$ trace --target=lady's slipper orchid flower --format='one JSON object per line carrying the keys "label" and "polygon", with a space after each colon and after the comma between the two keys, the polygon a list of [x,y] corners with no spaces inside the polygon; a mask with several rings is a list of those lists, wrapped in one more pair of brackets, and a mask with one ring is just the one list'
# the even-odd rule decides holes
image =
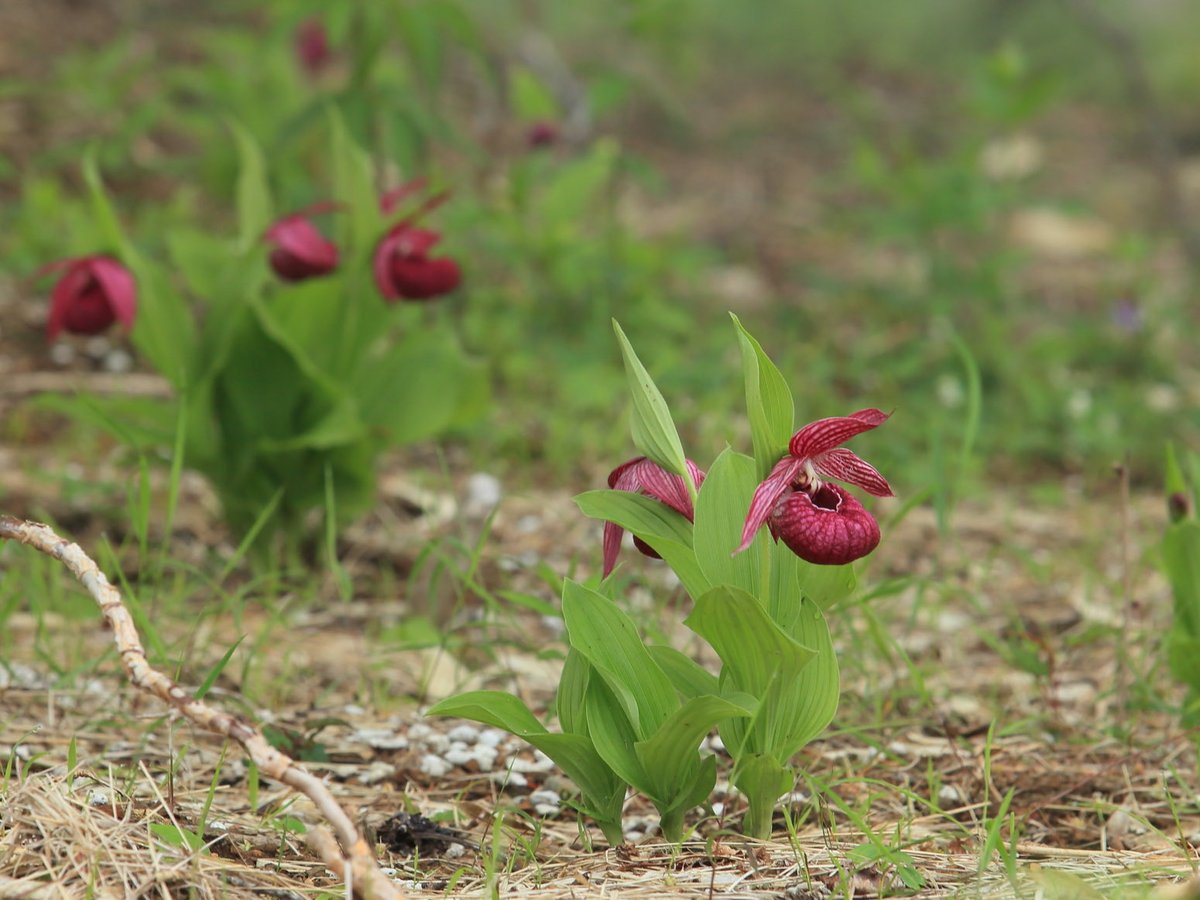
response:
{"label": "lady's slipper orchid flower", "polygon": [[384,298],[393,302],[400,300],[426,300],[448,293],[457,287],[461,279],[461,273],[457,262],[449,257],[429,257],[429,250],[442,238],[439,232],[413,226],[407,221],[402,221],[391,228],[380,242],[374,255],[374,273],[376,284]]}
{"label": "lady's slipper orchid flower", "polygon": [[297,28],[294,35],[294,48],[297,59],[302,69],[311,77],[318,77],[328,66],[332,60],[332,54],[326,29],[322,21],[315,17],[304,20]]}
{"label": "lady's slipper orchid flower", "polygon": [[780,460],[754,493],[736,553],[748,548],[760,527],[765,523],[776,540],[780,540],[801,558],[816,564],[844,564],[869,554],[878,544],[881,534],[875,518],[841,486],[825,482],[822,478],[834,479],[859,487],[875,496],[892,496],[892,491],[884,476],[850,450],[838,446],[854,436],[884,423],[890,416],[876,409],[864,409],[845,417],[826,418],[808,424],[794,434],[789,443],[789,455]]}
{"label": "lady's slipper orchid flower", "polygon": [[53,289],[47,331],[47,340],[53,342],[62,330],[89,335],[100,333],[115,321],[120,321],[127,331],[132,327],[137,311],[137,288],[133,275],[122,263],[108,256],[93,255],[56,261],[43,267],[39,274],[51,271],[65,270]]}
{"label": "lady's slipper orchid flower", "polygon": [[559,126],[554,122],[546,120],[534,122],[526,131],[526,139],[530,148],[535,149],[548,147],[552,146],[558,142],[561,134]]}
{"label": "lady's slipper orchid flower", "polygon": [[[643,456],[629,460],[612,471],[608,478],[608,485],[612,489],[644,494],[666,505],[687,518],[689,522],[694,521],[694,510],[691,496],[682,477],[669,472]],[[613,570],[619,552],[624,529],[612,522],[605,522],[603,536],[603,576],[607,577]],[[685,460],[694,487],[698,490],[707,476],[692,460]],[[643,541],[635,537],[634,544],[643,554],[653,558],[660,558],[658,553]]]}
{"label": "lady's slipper orchid flower", "polygon": [[339,251],[336,245],[324,237],[307,217],[307,213],[326,212],[334,208],[334,204],[322,203],[283,217],[269,227],[263,238],[273,245],[269,258],[272,269],[282,280],[294,282],[328,274],[336,269],[339,259]]}

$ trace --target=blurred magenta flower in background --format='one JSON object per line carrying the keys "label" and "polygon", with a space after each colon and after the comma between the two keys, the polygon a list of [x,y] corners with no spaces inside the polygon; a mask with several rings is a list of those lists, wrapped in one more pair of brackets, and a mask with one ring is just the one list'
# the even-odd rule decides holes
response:
{"label": "blurred magenta flower in background", "polygon": [[319,18],[311,17],[302,22],[297,28],[294,35],[294,47],[297,60],[304,71],[311,77],[317,77],[327,68],[333,59],[326,28]]}
{"label": "blurred magenta flower in background", "polygon": [[461,273],[457,262],[449,257],[432,257],[427,254],[442,237],[439,232],[414,226],[405,221],[392,227],[378,245],[374,259],[374,271],[376,283],[382,295],[389,301],[431,299],[453,291],[461,282]]}
{"label": "blurred magenta flower in background", "polygon": [[534,149],[548,147],[557,143],[560,137],[560,129],[557,123],[543,120],[533,123],[527,131],[526,138],[530,147]]}
{"label": "blurred magenta flower in background", "polygon": [[331,211],[335,206],[329,203],[321,203],[283,217],[270,226],[264,235],[264,239],[273,245],[269,258],[272,268],[279,277],[286,281],[298,281],[327,274],[337,268],[339,253],[337,246],[322,235],[308,217],[308,213]]}
{"label": "blurred magenta flower in background", "polygon": [[127,331],[132,327],[137,311],[137,288],[133,275],[123,264],[109,256],[91,255],[52,262],[39,270],[38,275],[54,271],[63,272],[53,289],[46,338],[52,343],[63,330],[74,333],[92,335],[103,331],[116,321],[120,321]]}

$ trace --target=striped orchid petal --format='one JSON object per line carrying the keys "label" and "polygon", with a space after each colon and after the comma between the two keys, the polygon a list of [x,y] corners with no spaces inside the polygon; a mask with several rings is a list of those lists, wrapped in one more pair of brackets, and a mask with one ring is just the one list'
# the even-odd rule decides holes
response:
{"label": "striped orchid petal", "polygon": [[786,457],[778,462],[764,481],[758,485],[753,496],[743,529],[741,542],[734,554],[748,549],[759,529],[768,519],[777,502],[803,470],[804,460],[791,457]]}
{"label": "striped orchid petal", "polygon": [[794,457],[802,459],[811,459],[839,446],[858,434],[872,429],[880,425],[888,419],[890,415],[877,409],[868,408],[860,410],[845,417],[833,417],[821,419],[804,426],[792,436],[789,445],[789,453]]}
{"label": "striped orchid petal", "polygon": [[813,459],[814,468],[823,476],[856,486],[875,496],[893,496],[893,492],[885,478],[871,465],[846,448],[834,448]]}

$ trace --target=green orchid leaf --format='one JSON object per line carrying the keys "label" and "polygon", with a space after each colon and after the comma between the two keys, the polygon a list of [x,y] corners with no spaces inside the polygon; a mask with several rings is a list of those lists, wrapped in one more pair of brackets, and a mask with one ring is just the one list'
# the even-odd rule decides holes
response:
{"label": "green orchid leaf", "polygon": [[777,686],[778,699],[764,699],[763,707],[772,709],[771,741],[781,747],[781,758],[789,758],[803,746],[823,732],[836,714],[840,697],[840,676],[837,657],[826,620],[818,605],[806,599],[794,624],[788,633],[795,642],[815,652],[815,656],[795,674],[782,676]]}
{"label": "green orchid leaf", "polygon": [[619,699],[639,739],[648,738],[656,732],[666,718],[678,707],[678,699],[671,682],[653,660],[640,638],[633,622],[606,597],[574,581],[566,580],[563,591],[562,608],[570,645],[584,656]]}
{"label": "green orchid leaf", "polygon": [[778,798],[791,789],[794,782],[794,774],[791,768],[768,754],[752,753],[738,759],[732,778],[734,785],[746,796],[749,807],[743,825],[743,831],[750,837],[764,840],[770,837],[774,807]]}
{"label": "green orchid leaf", "polygon": [[697,597],[710,587],[709,582],[704,576],[692,548],[692,525],[682,516],[664,504],[647,496],[626,491],[601,490],[586,492],[575,497],[575,501],[583,513],[591,518],[610,521],[631,532],[651,546],[673,570],[690,596]]}
{"label": "green orchid leaf", "polygon": [[717,770],[717,761],[715,756],[709,755],[699,759],[698,764],[689,768],[690,780],[675,796],[671,803],[659,806],[660,824],[664,837],[675,844],[681,843],[684,837],[684,815],[690,809],[707,801],[715,786]]}
{"label": "green orchid leaf", "polygon": [[651,796],[660,798],[669,805],[675,805],[692,785],[696,768],[700,763],[698,748],[705,736],[720,722],[726,719],[749,716],[749,711],[719,696],[707,695],[690,699],[669,717],[651,738],[636,743],[634,748],[645,772],[653,785]]}
{"label": "green orchid leaf", "polygon": [[548,732],[523,702],[513,695],[497,691],[470,691],[444,699],[427,710],[426,716],[446,716],[470,719],[502,729],[525,739]]}
{"label": "green orchid leaf", "polygon": [[1200,691],[1200,638],[1174,630],[1168,633],[1166,645],[1169,669],[1173,678],[1195,691]]}
{"label": "green orchid leaf", "polygon": [[702,756],[691,785],[679,793],[678,805],[681,810],[685,811],[707,802],[711,796],[715,785],[717,773],[717,758],[713,755]]}
{"label": "green orchid leaf", "polygon": [[121,225],[104,186],[95,157],[94,147],[89,149],[84,156],[81,167],[84,181],[88,188],[93,213],[101,234],[112,250],[129,268],[134,269],[133,261],[137,253]]}
{"label": "green orchid leaf", "polygon": [[817,565],[800,559],[780,544],[780,551],[796,559],[799,587],[805,598],[812,600],[823,610],[830,609],[839,602],[853,594],[857,587],[857,574],[852,564],[838,565]]}
{"label": "green orchid leaf", "polygon": [[1200,638],[1200,521],[1193,519],[1186,519],[1170,524],[1164,535],[1161,550],[1164,569],[1173,592],[1176,624],[1187,635]]}
{"label": "green orchid leaf", "polygon": [[587,688],[591,674],[591,668],[585,657],[577,649],[571,648],[565,658],[556,696],[556,711],[563,732],[587,735],[587,730],[585,704]]}
{"label": "green orchid leaf", "polygon": [[797,673],[813,660],[815,652],[781,630],[754,596],[736,587],[722,585],[712,589],[697,600],[693,611],[685,621],[685,625],[709,642],[724,664],[722,683],[728,682],[730,689],[744,691],[756,697],[762,697],[778,671]]}
{"label": "green orchid leaf", "polygon": [[628,706],[602,678],[591,678],[588,683],[585,704],[588,735],[598,755],[619,777],[657,803],[658,799],[653,794],[653,785],[635,749],[638,737],[627,713]]}
{"label": "green orchid leaf", "polygon": [[714,461],[699,492],[696,505],[693,538],[696,558],[707,580],[713,585],[731,585],[755,595],[759,594],[762,575],[762,554],[769,552],[767,531],[763,529],[752,545],[743,552],[733,555],[741,540],[741,531],[757,482],[754,460],[727,448]]}
{"label": "green orchid leaf", "polygon": [[642,454],[668,471],[682,476],[686,483],[690,483],[684,452],[667,404],[648,372],[641,363],[619,324],[614,319],[613,324],[621,348],[632,400],[631,426],[633,442]]}
{"label": "green orchid leaf", "polygon": [[689,657],[672,647],[661,645],[653,645],[648,648],[650,655],[667,676],[680,694],[687,700],[709,694],[720,694],[719,679]]}
{"label": "green orchid leaf", "polygon": [[264,234],[273,220],[273,206],[267,179],[265,162],[260,146],[251,133],[231,119],[228,124],[236,145],[239,161],[239,172],[236,191],[239,226],[238,248],[240,253],[246,253],[263,240]]}
{"label": "green orchid leaf", "polygon": [[794,405],[792,396],[785,379],[754,337],[745,329],[736,315],[729,313],[737,329],[742,362],[747,408],[751,429],[757,480],[763,480],[777,462],[786,455],[794,423]]}
{"label": "green orchid leaf", "polygon": [[439,434],[451,424],[459,408],[467,365],[461,351],[448,340],[440,340],[426,333],[412,336],[382,355],[366,358],[354,376],[352,385],[364,422],[382,430],[393,445],[412,443]]}
{"label": "green orchid leaf", "polygon": [[551,758],[576,785],[583,794],[582,810],[598,822],[611,842],[615,836],[620,840],[620,817],[626,785],[600,757],[591,741],[583,735],[549,733],[518,698],[499,691],[474,691],[447,698],[428,710],[426,715],[465,718],[503,729],[525,740]]}
{"label": "green orchid leaf", "polygon": [[773,542],[768,546],[771,554],[771,582],[766,602],[771,617],[787,631],[798,613],[802,598],[810,599],[823,609],[828,609],[851,594],[857,586],[857,578],[853,565],[816,565],[801,559],[783,544]]}
{"label": "green orchid leaf", "polygon": [[138,294],[137,311],[131,338],[136,347],[175,388],[182,389],[193,379],[196,346],[195,325],[189,307],[166,273],[141,254],[126,235],[112,206],[95,161],[94,155],[89,151],[82,162],[82,173],[88,188],[94,214],[101,232],[115,254],[134,276]]}
{"label": "green orchid leaf", "polygon": [[349,247],[354,257],[346,261],[348,269],[357,269],[365,265],[373,251],[384,227],[384,216],[379,207],[374,171],[369,156],[355,143],[340,116],[332,106],[329,111],[330,148],[335,199],[349,205],[345,215],[337,217],[339,242],[342,246]]}

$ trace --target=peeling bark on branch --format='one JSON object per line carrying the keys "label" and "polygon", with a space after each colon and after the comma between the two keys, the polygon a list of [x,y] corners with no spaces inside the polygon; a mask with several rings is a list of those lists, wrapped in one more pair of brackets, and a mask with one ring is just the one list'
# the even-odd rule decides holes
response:
{"label": "peeling bark on branch", "polygon": [[150,666],[132,618],[121,597],[95,563],[77,544],[65,541],[47,526],[0,514],[0,539],[11,539],[30,546],[61,561],[92,595],[111,629],[125,672],[134,686],[160,698],[192,722],[209,731],[239,742],[262,774],[309,797],[334,832],[319,827],[310,830],[310,844],[332,871],[343,878],[357,896],[374,900],[391,900],[402,897],[392,881],[378,868],[372,848],[359,833],[349,817],[320,779],[268,743],[260,730],[237,717],[198,700],[164,674]]}

